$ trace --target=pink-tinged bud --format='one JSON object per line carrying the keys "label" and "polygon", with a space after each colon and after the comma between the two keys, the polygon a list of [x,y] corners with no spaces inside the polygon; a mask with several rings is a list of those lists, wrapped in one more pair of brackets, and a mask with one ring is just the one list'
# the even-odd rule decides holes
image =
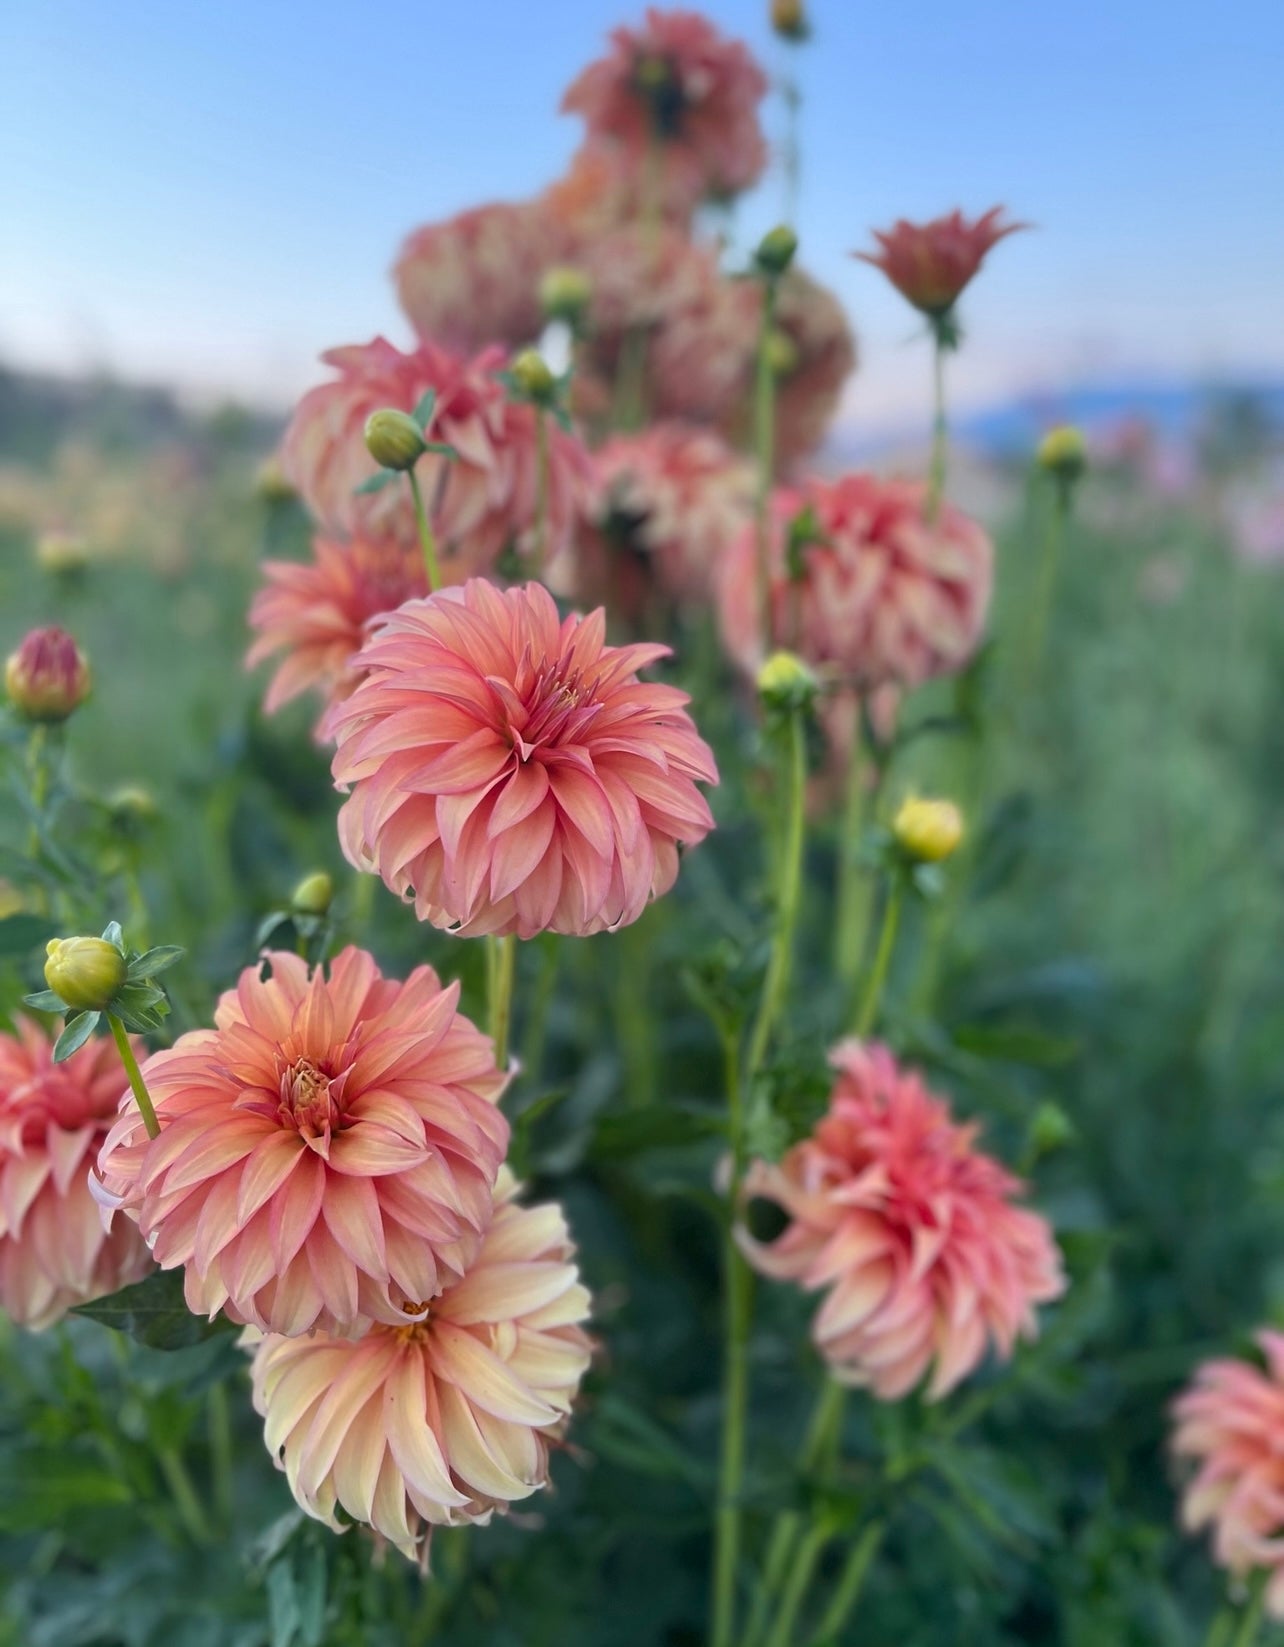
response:
{"label": "pink-tinged bud", "polygon": [[16,711],[30,721],[49,724],[65,721],[87,697],[91,687],[91,675],[88,663],[71,636],[56,626],[30,632],[7,661],[5,669],[5,688],[10,701]]}
{"label": "pink-tinged bud", "polygon": [[127,969],[126,958],[110,940],[89,936],[49,940],[44,973],[47,986],[70,1008],[77,1010],[103,1010],[109,1005],[125,981]]}

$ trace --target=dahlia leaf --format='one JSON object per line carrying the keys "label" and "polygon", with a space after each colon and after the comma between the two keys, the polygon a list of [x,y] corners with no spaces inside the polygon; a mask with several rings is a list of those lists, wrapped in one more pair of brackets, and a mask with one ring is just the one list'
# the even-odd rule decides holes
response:
{"label": "dahlia leaf", "polygon": [[415,407],[411,414],[412,418],[419,426],[421,430],[426,431],[434,415],[437,399],[437,390],[429,388]]}
{"label": "dahlia leaf", "polygon": [[186,953],[180,946],[154,946],[131,962],[129,970],[129,980],[133,982],[149,979],[176,963]]}
{"label": "dahlia leaf", "polygon": [[53,1012],[61,1014],[65,1011],[65,1005],[59,995],[48,989],[23,996],[23,1004],[41,1012]]}
{"label": "dahlia leaf", "polygon": [[100,1020],[101,1012],[89,1011],[68,1018],[64,1028],[57,1041],[53,1053],[54,1064],[66,1061],[90,1039]]}
{"label": "dahlia leaf", "polygon": [[109,1295],[76,1307],[74,1313],[88,1317],[127,1335],[150,1348],[169,1350],[187,1348],[217,1335],[240,1330],[221,1317],[212,1322],[191,1313],[185,1304],[183,1273],[180,1268],[168,1271],[158,1270],[143,1280]]}
{"label": "dahlia leaf", "polygon": [[124,946],[123,932],[119,922],[113,921],[108,923],[101,936],[107,942],[112,944],[123,952]]}
{"label": "dahlia leaf", "polygon": [[355,495],[366,495],[378,492],[399,479],[399,472],[394,470],[380,470],[375,474],[369,477],[355,488]]}

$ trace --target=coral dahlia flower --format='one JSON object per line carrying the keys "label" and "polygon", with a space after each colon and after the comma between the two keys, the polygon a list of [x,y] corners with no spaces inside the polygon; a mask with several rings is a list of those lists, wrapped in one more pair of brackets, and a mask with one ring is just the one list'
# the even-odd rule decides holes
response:
{"label": "coral dahlia flower", "polygon": [[137,1223],[162,1268],[184,1267],[188,1308],[291,1336],[316,1329],[346,1336],[377,1320],[404,1323],[407,1311],[459,1279],[475,1256],[491,1215],[493,1187],[509,1131],[495,1104],[503,1086],[490,1041],[456,1010],[460,986],[442,987],[431,967],[419,967],[402,983],[381,976],[371,956],[350,946],[332,961],[328,978],[292,953],[269,952],[267,979],[251,966],[217,1004],[214,1029],[189,1032],[148,1060],[144,1072],[162,1130],[150,1141],[133,1106],[125,1109],[103,1145],[99,1164],[105,1192]]}
{"label": "coral dahlia flower", "polygon": [[589,1294],[580,1282],[565,1221],[557,1205],[517,1206],[511,1177],[504,1168],[490,1230],[465,1274],[402,1326],[380,1325],[356,1343],[319,1334],[308,1338],[265,1337],[253,1351],[253,1401],[265,1424],[265,1441],[303,1511],[340,1532],[339,1513],[374,1530],[408,1557],[425,1561],[431,1528],[486,1521],[547,1484],[550,1448],[561,1438],[590,1356],[590,1342],[581,1324],[589,1314]]}
{"label": "coral dahlia flower", "polygon": [[262,567],[266,585],[253,597],[248,623],[257,636],[246,657],[247,668],[283,653],[264,697],[264,709],[269,715],[306,691],[316,692],[327,702],[345,697],[355,683],[348,666],[366,637],[370,620],[429,590],[421,551],[417,545],[405,545],[394,539],[339,542],[318,537],[311,562],[267,561]]}
{"label": "coral dahlia flower", "polygon": [[[769,538],[772,645],[789,647],[810,663],[865,691],[891,683],[909,686],[962,667],[978,644],[989,604],[993,572],[993,548],[983,528],[954,507],[943,503],[934,522],[925,519],[926,488],[920,483],[856,473],[831,481],[813,480],[797,491],[779,491],[772,502]],[[722,560],[717,582],[720,620],[727,651],[748,671],[756,671],[762,657],[756,602],[757,536],[752,526],[740,534]],[[817,528],[791,561],[788,544],[790,526],[809,505]]]}
{"label": "coral dahlia flower", "polygon": [[880,269],[908,302],[930,317],[940,318],[947,314],[978,271],[989,251],[1004,237],[1029,226],[1022,223],[1002,223],[1004,208],[998,205],[970,224],[959,210],[920,225],[899,219],[889,231],[873,231],[880,250],[873,252],[857,252],[852,255]]}
{"label": "coral dahlia flower", "polygon": [[975,1148],[975,1127],[955,1124],[945,1102],[933,1096],[916,1073],[901,1069],[885,1046],[851,1041],[840,1044],[830,1057],[837,1074],[827,1113],[810,1137],[793,1147],[778,1165],[755,1163],[746,1179],[746,1194],[776,1201],[792,1220],[779,1238],[765,1245],[742,1235],[746,1255],[760,1272],[827,1293],[813,1323],[813,1336],[834,1377],[886,1400],[900,1399],[932,1369],[927,1398],[942,1397],[978,1366],[989,1346],[1007,1358],[1019,1334],[1035,1335],[1035,1305],[1057,1298],[1065,1288],[1059,1253],[1045,1219],[1012,1203],[1020,1185],[997,1161]]}
{"label": "coral dahlia flower", "polygon": [[744,43],[724,37],[707,19],[694,11],[649,9],[642,27],[614,29],[608,54],[588,66],[565,93],[562,110],[581,114],[587,123],[589,142],[613,150],[640,180],[646,176],[652,152],[658,152],[657,182],[665,201],[678,197],[692,204],[709,195],[725,197],[753,185],[766,167],[767,149],[758,118],[758,106],[767,91],[767,79]]}
{"label": "coral dahlia flower", "polygon": [[1182,1524],[1189,1530],[1212,1529],[1215,1562],[1241,1577],[1257,1569],[1270,1572],[1264,1601],[1270,1617],[1284,1621],[1284,1333],[1264,1329],[1256,1335],[1266,1361],[1265,1371],[1248,1362],[1228,1358],[1209,1361],[1198,1369],[1191,1385],[1173,1404],[1173,1452],[1196,1467],[1185,1487],[1181,1505]]}
{"label": "coral dahlia flower", "polygon": [[14,1034],[0,1034],[0,1305],[17,1324],[33,1329],[46,1328],[71,1308],[141,1279],[152,1267],[151,1258],[135,1227],[125,1224],[108,1234],[88,1186],[89,1169],[116,1115],[125,1083],[117,1051],[109,1040],[92,1040],[60,1065],[52,1062],[53,1043],[36,1022],[19,1016]]}
{"label": "coral dahlia flower", "polygon": [[673,687],[638,680],[637,671],[668,653],[662,645],[608,646],[603,611],[560,619],[551,595],[538,583],[501,591],[482,579],[403,606],[383,623],[359,656],[364,679],[331,716],[336,784],[351,792],[339,815],[340,842],[353,865],[379,873],[390,888],[413,901],[420,919],[470,935],[512,932],[525,939],[545,930],[582,935],[630,923],[677,878],[679,848],[700,842],[713,822],[697,783],[717,783],[715,760],[685,711],[689,696]]}

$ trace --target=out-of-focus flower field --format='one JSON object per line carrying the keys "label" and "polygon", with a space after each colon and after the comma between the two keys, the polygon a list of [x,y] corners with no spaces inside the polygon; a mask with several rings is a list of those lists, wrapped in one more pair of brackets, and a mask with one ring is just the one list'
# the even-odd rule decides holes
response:
{"label": "out-of-focus flower field", "polygon": [[[0,1639],[4,1647],[481,1647],[839,1647],[843,1643],[1216,1647],[1271,1640],[1284,1521],[1282,1340],[1253,1334],[1284,1318],[1284,793],[1281,433],[1249,397],[1210,398],[1181,439],[1138,418],[1090,428],[1065,449],[955,438],[933,446],[926,347],[922,448],[854,476],[823,438],[856,351],[843,317],[768,240],[734,282],[690,224],[696,202],[756,178],[755,83],[740,63],[651,208],[654,161],[603,58],[569,94],[601,140],[549,194],[588,239],[547,249],[534,203],[480,253],[468,224],[411,235],[395,279],[421,346],[348,350],[290,424],[130,391],[0,374],[0,651],[56,623],[90,660],[93,693],[57,726],[16,713],[34,670],[11,672],[0,819],[0,1271],[0,1337]],[[59,1003],[39,1000],[46,940],[115,923],[134,965],[101,1014],[124,1014],[163,1124],[151,1143],[129,1095],[95,1172],[118,1229],[90,1283],[40,1292],[65,1256],[78,1193],[107,1129],[81,1112],[90,1056],[124,1094],[110,1039],[50,1065]],[[227,1186],[245,1128],[325,1182],[287,1253],[291,1178]],[[585,267],[595,307],[559,384],[512,350],[584,303],[566,269]],[[507,1092],[484,1039],[448,1011],[422,964],[461,986],[459,1012],[508,1044],[516,1064]],[[306,565],[375,605],[316,617],[315,585],[262,563]],[[513,295],[504,277],[524,235],[564,283]],[[411,463],[361,430],[386,407],[419,419]],[[168,1016],[133,1021],[152,946],[163,946]],[[408,1096],[359,1105],[331,1083],[375,1068]],[[420,1104],[450,1170],[397,1154]],[[560,640],[545,577],[563,613],[605,604],[607,631]],[[920,305],[943,358],[956,346],[951,291]],[[296,989],[312,1004],[303,1058],[274,993]],[[578,740],[576,758],[531,779],[529,750]],[[609,678],[613,646],[672,645]],[[428,557],[404,470],[427,477]],[[658,259],[659,296],[615,279]],[[281,1080],[279,1112],[232,1100]],[[402,607],[361,653],[363,619]],[[763,457],[764,378],[779,438]],[[618,147],[643,169],[593,174]]]}

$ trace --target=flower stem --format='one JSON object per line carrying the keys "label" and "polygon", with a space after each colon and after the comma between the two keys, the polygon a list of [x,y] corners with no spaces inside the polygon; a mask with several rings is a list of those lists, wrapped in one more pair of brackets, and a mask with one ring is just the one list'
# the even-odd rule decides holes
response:
{"label": "flower stem", "polygon": [[543,406],[536,406],[534,410],[536,426],[536,492],[532,572],[535,579],[540,579],[544,574],[547,552],[547,524],[549,495],[549,437],[547,412]]}
{"label": "flower stem", "polygon": [[231,1531],[235,1511],[233,1473],[233,1446],[230,1416],[226,1386],[220,1382],[210,1386],[208,1398],[208,1431],[215,1505],[219,1523],[224,1530]]}
{"label": "flower stem", "polygon": [[895,876],[889,883],[878,944],[874,960],[854,1023],[854,1034],[861,1038],[867,1036],[875,1024],[888,972],[898,930],[903,891],[899,876]]}
{"label": "flower stem", "polygon": [[1259,1633],[1265,1607],[1267,1575],[1263,1572],[1255,1575],[1251,1594],[1241,1616],[1238,1630],[1231,1639],[1230,1647],[1253,1647]]}
{"label": "flower stem", "polygon": [[835,930],[834,968],[843,987],[844,1002],[853,999],[865,945],[869,911],[870,878],[860,863],[860,843],[865,821],[868,767],[866,762],[862,721],[859,711],[850,753],[844,806],[838,844],[837,916]]}
{"label": "flower stem", "polygon": [[149,1138],[154,1139],[159,1135],[160,1129],[154,1106],[128,1039],[123,1023],[116,1015],[108,1012],[106,1016],[133,1095],[143,1120],[144,1126]]}
{"label": "flower stem", "polygon": [[824,1519],[813,1523],[806,1531],[794,1559],[772,1630],[766,1641],[766,1647],[794,1647],[796,1622],[816,1565],[825,1545],[832,1535],[832,1528]]}
{"label": "flower stem", "polygon": [[412,470],[407,471],[414,507],[419,537],[422,549],[430,592],[436,592],[442,587],[442,582],[437,553],[435,538],[425,510],[420,486],[416,473]]}
{"label": "flower stem", "polygon": [[1070,493],[1067,487],[1059,484],[1045,530],[1029,633],[1028,647],[1022,697],[1026,697],[1040,667],[1053,600],[1065,531],[1070,509]]}
{"label": "flower stem", "polygon": [[770,345],[775,313],[776,289],[774,279],[764,281],[762,314],[756,362],[754,417],[757,487],[755,501],[755,529],[757,596],[760,644],[765,657],[772,644],[770,541],[770,496],[774,466],[775,424],[775,376],[772,366]]}
{"label": "flower stem", "polygon": [[507,1070],[515,959],[515,939],[511,934],[503,937],[488,936],[489,1032],[494,1044],[497,1067],[503,1072]]}
{"label": "flower stem", "polygon": [[933,328],[934,349],[933,367],[934,419],[929,480],[925,514],[929,523],[935,523],[944,495],[948,455],[948,431],[945,386],[945,365],[946,347],[939,324]]}
{"label": "flower stem", "polygon": [[208,1545],[211,1541],[211,1532],[201,1503],[182,1458],[174,1448],[158,1449],[157,1461],[168,1485],[181,1521],[192,1540],[199,1545]]}
{"label": "flower stem", "polygon": [[878,1521],[868,1526],[852,1550],[845,1564],[829,1606],[822,1619],[818,1633],[820,1641],[838,1641],[858,1601],[868,1571],[878,1550],[885,1532],[885,1523]]}
{"label": "flower stem", "polygon": [[792,960],[793,941],[801,897],[805,813],[806,759],[806,728],[802,710],[794,708],[789,717],[789,763],[786,824],[782,841],[778,883],[776,933],[757,1015],[752,1032],[745,1074],[745,1087],[751,1090],[765,1057],[772,1030],[786,996]]}

